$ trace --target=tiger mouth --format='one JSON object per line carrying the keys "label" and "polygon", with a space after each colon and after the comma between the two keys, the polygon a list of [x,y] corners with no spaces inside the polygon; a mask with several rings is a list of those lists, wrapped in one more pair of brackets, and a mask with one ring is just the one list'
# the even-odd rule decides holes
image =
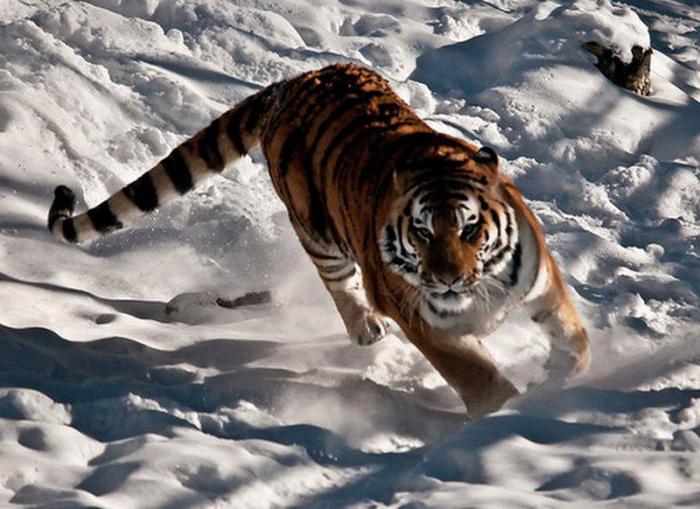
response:
{"label": "tiger mouth", "polygon": [[464,313],[470,306],[473,300],[473,291],[469,288],[457,290],[451,289],[441,292],[431,291],[425,293],[423,299],[424,305],[431,314],[443,318]]}
{"label": "tiger mouth", "polygon": [[423,301],[425,307],[430,314],[440,318],[444,318],[461,315],[469,308],[473,300],[468,297],[460,297],[462,298],[447,301],[443,299],[443,300],[430,299],[426,298]]}
{"label": "tiger mouth", "polygon": [[434,291],[430,292],[430,297],[437,299],[443,299],[447,298],[451,299],[460,298],[470,295],[472,293],[470,289],[457,290],[451,289],[441,292],[436,292]]}

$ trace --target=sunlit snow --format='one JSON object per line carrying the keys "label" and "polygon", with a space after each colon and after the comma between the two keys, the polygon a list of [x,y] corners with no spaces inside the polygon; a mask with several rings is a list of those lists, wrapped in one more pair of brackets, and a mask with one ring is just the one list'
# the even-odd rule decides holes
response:
{"label": "sunlit snow", "polygon": [[[696,3],[665,0],[538,2],[534,0],[238,0],[1,0],[0,5],[0,505],[55,508],[244,507],[595,507],[693,507],[700,503],[700,13]],[[397,334],[370,348],[351,345],[333,305],[296,240],[258,152],[182,199],[139,221],[135,227],[81,248],[56,242],[44,225],[55,185],[66,184],[77,190],[81,211],[130,182],[209,121],[266,84],[335,62],[358,62],[381,72],[432,127],[499,150],[505,172],[515,181],[538,216],[591,332],[593,361],[590,371],[557,394],[533,392],[493,416],[467,424],[461,402],[418,352]],[[527,317],[517,314],[486,340],[506,373],[522,389],[541,377],[548,344]],[[609,83],[594,66],[594,58],[580,47],[588,39],[608,44],[625,60],[633,44],[652,44],[652,94],[642,98]],[[272,303],[231,310],[217,307],[215,299],[270,289]]]}

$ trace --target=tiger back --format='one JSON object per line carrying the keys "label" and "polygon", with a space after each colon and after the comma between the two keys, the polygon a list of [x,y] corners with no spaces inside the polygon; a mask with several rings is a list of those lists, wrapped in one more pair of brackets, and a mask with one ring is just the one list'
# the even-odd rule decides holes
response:
{"label": "tiger back", "polygon": [[548,364],[550,379],[558,383],[586,368],[590,358],[587,335],[557,267],[546,248],[541,229],[514,185],[499,171],[496,152],[438,132],[422,121],[376,72],[354,65],[334,65],[271,85],[231,109],[175,149],[148,172],[95,207],[74,217],[75,196],[66,186],[59,186],[49,214],[49,227],[56,237],[73,242],[87,241],[127,225],[137,217],[192,189],[201,179],[218,172],[259,144],[265,157],[275,190],[286,206],[292,226],[330,294],[351,338],[360,345],[377,343],[387,332],[387,317],[394,321],[463,399],[471,418],[496,410],[519,392],[499,371],[480,338],[492,331],[512,307],[525,304],[549,337],[552,346]]}

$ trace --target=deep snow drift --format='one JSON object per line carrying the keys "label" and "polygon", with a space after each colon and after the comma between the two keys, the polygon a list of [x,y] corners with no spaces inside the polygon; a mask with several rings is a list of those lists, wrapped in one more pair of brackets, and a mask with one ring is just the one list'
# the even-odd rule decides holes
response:
{"label": "deep snow drift", "polygon": [[[674,0],[632,0],[625,5],[583,0],[576,2],[412,0],[249,1],[199,0],[4,0],[0,10],[0,504],[48,507],[395,507],[541,507],[610,505],[633,507],[694,506],[700,498],[700,264],[700,11]],[[81,249],[55,242],[44,226],[53,188],[60,182],[80,191],[82,207],[95,204],[142,173],[178,143],[261,85],[341,60],[359,62],[381,71],[421,115],[437,128],[495,148],[503,155],[503,170],[515,180],[538,215],[590,328],[594,359],[589,373],[558,394],[532,396],[484,420],[465,424],[458,399],[413,347],[394,336],[366,349],[350,345],[331,302],[295,239],[258,154],[239,162],[196,192],[124,231]],[[652,41],[652,96],[643,99],[614,86],[599,74],[579,43],[588,39],[611,42],[623,59],[631,44]],[[521,388],[540,377],[547,344],[526,318],[517,315],[487,339],[504,370]],[[234,297],[264,288],[272,291],[272,303],[229,310],[216,307],[215,295]]]}

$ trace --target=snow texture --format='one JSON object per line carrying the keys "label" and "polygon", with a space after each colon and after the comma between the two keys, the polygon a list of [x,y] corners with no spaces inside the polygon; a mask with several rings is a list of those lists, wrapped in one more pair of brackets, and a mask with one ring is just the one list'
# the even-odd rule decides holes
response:
{"label": "snow texture", "polygon": [[[539,2],[532,0],[330,0],[318,3],[307,0],[2,0],[0,12],[0,505],[55,508],[296,507],[692,507],[700,504],[700,42],[700,13],[695,3],[666,0]],[[590,372],[555,394],[531,393],[497,414],[468,424],[452,391],[410,344],[394,334],[372,347],[351,346],[330,300],[297,242],[258,153],[243,160],[184,199],[84,249],[57,243],[47,232],[44,219],[57,183],[78,189],[81,208],[95,204],[136,177],[220,113],[265,84],[335,62],[357,62],[379,70],[433,127],[497,149],[503,156],[503,171],[512,177],[537,215],[590,329],[594,357]],[[503,369],[521,389],[541,376],[547,343],[525,317],[517,314],[486,340]],[[580,44],[590,39],[608,45],[624,60],[633,45],[652,46],[652,96],[639,97],[607,82]],[[231,299],[259,290],[272,290],[272,302],[230,310],[216,305],[217,295]]]}

